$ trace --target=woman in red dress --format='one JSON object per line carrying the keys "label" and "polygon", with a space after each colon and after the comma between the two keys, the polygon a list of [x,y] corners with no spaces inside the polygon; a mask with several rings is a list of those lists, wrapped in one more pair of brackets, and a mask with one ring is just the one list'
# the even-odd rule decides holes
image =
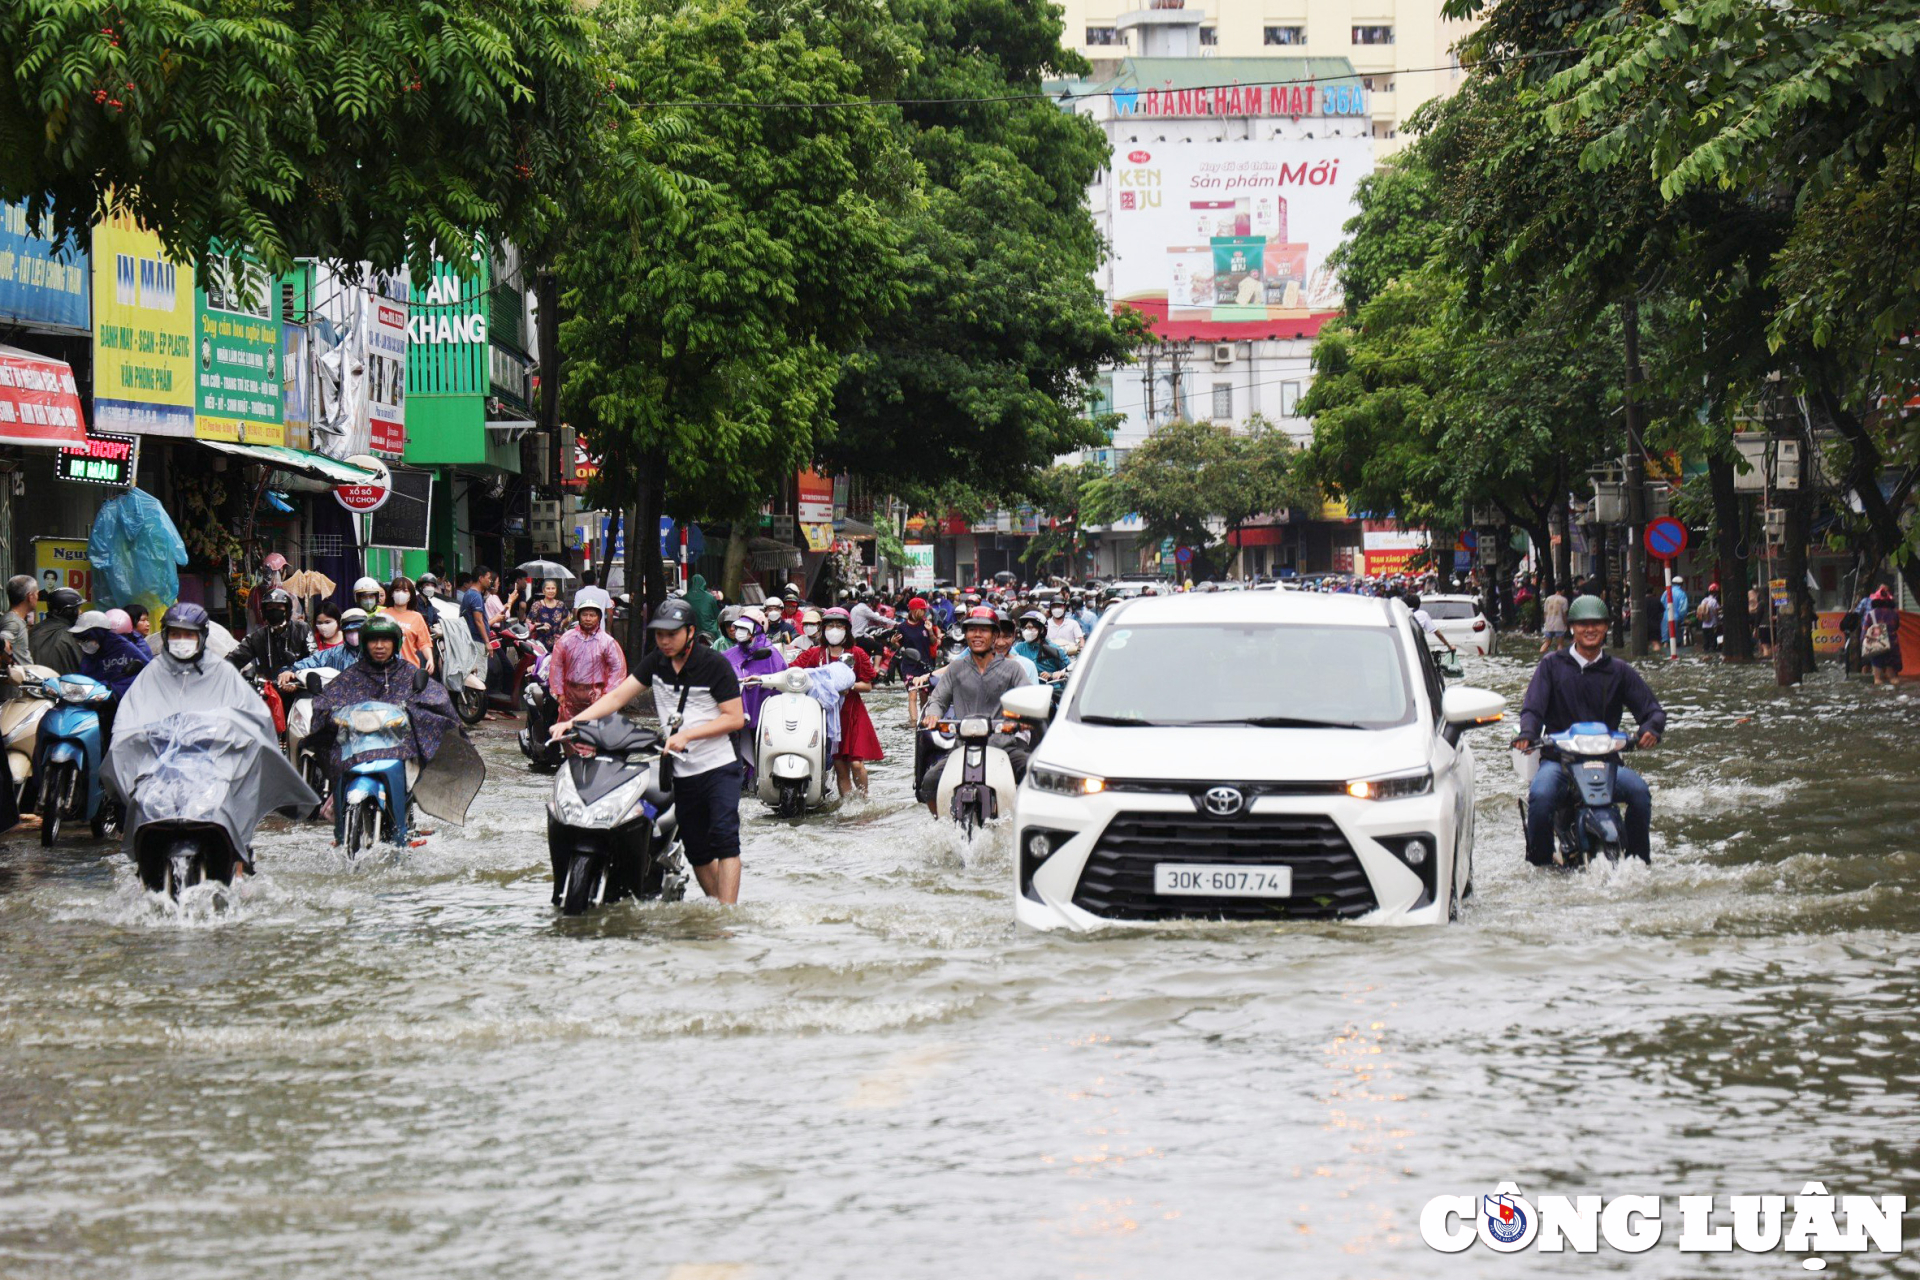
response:
{"label": "woman in red dress", "polygon": [[850,793],[850,779],[865,799],[868,789],[867,762],[883,759],[881,744],[859,694],[871,690],[875,672],[865,651],[851,644],[851,620],[847,609],[831,608],[822,615],[821,643],[798,654],[791,665],[802,668],[817,668],[828,662],[846,660],[852,665],[857,679],[842,700],[840,741],[833,761],[841,795]]}

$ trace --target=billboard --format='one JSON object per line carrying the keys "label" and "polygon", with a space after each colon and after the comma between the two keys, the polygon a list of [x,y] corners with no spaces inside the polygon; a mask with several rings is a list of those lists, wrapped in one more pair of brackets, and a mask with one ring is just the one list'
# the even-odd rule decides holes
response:
{"label": "billboard", "polygon": [[280,379],[281,327],[273,312],[273,281],[255,265],[215,259],[201,263],[195,295],[195,437],[205,440],[275,446],[285,446],[284,394]]}
{"label": "billboard", "polygon": [[918,591],[931,590],[935,584],[934,545],[929,543],[906,543],[904,547],[905,554],[906,584],[909,588]]}
{"label": "billboard", "polygon": [[50,218],[31,226],[24,201],[0,205],[0,320],[10,324],[39,325],[83,331],[89,329],[88,256],[83,246],[69,241],[58,247],[52,242]]}
{"label": "billboard", "polygon": [[96,225],[92,234],[93,272],[95,428],[106,432],[193,437],[195,412],[194,307],[194,271],[191,264],[176,264],[166,259],[158,237],[127,216],[117,215]]}
{"label": "billboard", "polygon": [[396,458],[403,455],[406,439],[404,410],[408,355],[409,302],[396,294],[404,294],[404,284],[388,293],[370,291],[365,311],[367,368],[366,387],[370,444],[374,454]]}
{"label": "billboard", "polygon": [[1325,262],[1355,210],[1354,187],[1372,169],[1373,143],[1364,137],[1183,142],[1133,146],[1114,155],[1112,204],[1113,298],[1170,323],[1211,323],[1303,319],[1337,312],[1343,303],[1340,286]]}

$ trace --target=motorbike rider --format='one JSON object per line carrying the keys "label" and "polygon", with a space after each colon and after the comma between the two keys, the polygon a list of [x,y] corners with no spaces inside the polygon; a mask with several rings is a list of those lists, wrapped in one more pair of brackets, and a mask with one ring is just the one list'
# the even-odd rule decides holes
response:
{"label": "motorbike rider", "polygon": [[59,587],[46,594],[47,613],[45,618],[30,632],[29,645],[36,665],[49,668],[62,676],[79,672],[84,655],[71,630],[78,617],[82,600],[78,591],[68,587]]}
{"label": "motorbike rider", "polygon": [[[961,621],[969,655],[947,665],[941,673],[921,722],[922,728],[933,729],[941,719],[960,720],[973,717],[999,718],[1001,696],[1009,689],[1035,683],[1025,668],[1016,661],[993,652],[997,621],[993,609],[975,605]],[[918,784],[918,798],[939,818],[937,798],[941,773],[949,751],[929,751],[928,764]],[[1014,736],[995,732],[989,743],[1008,752],[1017,778],[1024,776],[1028,753]]]}
{"label": "motorbike rider", "polygon": [[[187,706],[199,711],[220,711],[234,714],[260,737],[265,751],[278,754],[279,736],[267,707],[234,665],[209,658],[205,647],[211,623],[205,609],[194,603],[177,603],[168,608],[161,625],[163,641],[154,660],[144,666],[129,685],[116,715],[104,778],[123,804],[130,800],[115,781],[115,746],[148,724]],[[233,867],[236,879],[252,869],[248,854]],[[305,799],[309,805],[318,801],[309,792]]]}
{"label": "motorbike rider", "polygon": [[293,599],[282,587],[268,589],[260,605],[264,624],[249,631],[246,636],[227,656],[229,662],[240,670],[252,665],[259,676],[273,680],[313,651],[312,639],[306,623],[293,618]]}
{"label": "motorbike rider", "polygon": [[547,683],[557,702],[559,720],[571,720],[618,687],[627,678],[628,670],[623,649],[604,628],[604,621],[612,608],[610,594],[600,587],[584,587],[577,592],[572,605],[577,626],[561,635],[554,645],[547,666]]}
{"label": "motorbike rider", "polygon": [[1036,682],[1042,674],[1032,658],[1019,652],[1017,623],[1003,610],[997,610],[994,651],[999,657],[1010,658],[1024,666]]}
{"label": "motorbike rider", "polygon": [[[80,673],[109,686],[116,700],[123,697],[134,679],[149,661],[147,653],[126,635],[115,633],[107,614],[96,610],[81,615],[71,631],[83,654]],[[103,709],[103,737],[107,736],[107,712]]]}
{"label": "motorbike rider", "polygon": [[823,624],[823,615],[818,609],[806,608],[800,615],[800,634],[789,647],[789,661],[798,654],[816,646],[820,643]]}
{"label": "motorbike rider", "polygon": [[435,673],[435,650],[431,625],[437,615],[430,614],[431,607],[416,599],[418,593],[416,585],[404,575],[395,575],[386,588],[385,605],[380,611],[400,625],[404,634],[401,657],[431,674]]}
{"label": "motorbike rider", "polygon": [[765,635],[769,642],[782,645],[790,642],[798,636],[797,626],[788,620],[783,603],[778,600],[768,600],[761,609]]}
{"label": "motorbike rider", "polygon": [[1030,610],[1020,618],[1019,642],[1012,647],[1015,654],[1032,661],[1039,676],[1051,675],[1067,669],[1070,660],[1060,648],[1045,638],[1046,619],[1038,610]]}
{"label": "motorbike rider", "polygon": [[930,619],[928,602],[923,597],[915,596],[908,600],[906,619],[897,623],[903,660],[903,672],[909,676],[924,674],[936,665],[935,655],[939,646],[936,632]]}
{"label": "motorbike rider", "polygon": [[[314,745],[331,748],[337,785],[340,772],[350,765],[373,760],[419,760],[423,771],[435,758],[448,734],[459,735],[459,724],[444,686],[399,656],[404,634],[397,622],[383,615],[374,615],[361,626],[358,659],[313,697]],[[382,702],[405,708],[412,731],[394,747],[345,757],[333,720],[335,712],[362,702]],[[336,842],[344,838],[344,811],[335,812]]]}
{"label": "motorbike rider", "polygon": [[571,729],[575,720],[595,720],[615,713],[649,687],[662,721],[679,720],[666,742],[675,807],[688,860],[703,891],[723,904],[737,903],[740,883],[739,803],[743,771],[730,737],[746,724],[738,679],[728,661],[709,646],[696,643],[700,617],[689,601],[670,597],[659,605],[647,625],[657,644],[619,685],[576,716],[559,720],[550,733],[556,740]]}
{"label": "motorbike rider", "polygon": [[[1599,597],[1581,596],[1569,606],[1567,617],[1573,640],[1572,648],[1547,654],[1537,667],[1523,699],[1519,734],[1512,746],[1526,753],[1539,748],[1543,735],[1562,732],[1577,723],[1598,721],[1617,731],[1624,711],[1631,710],[1639,730],[1635,745],[1644,750],[1659,744],[1666,725],[1666,712],[1636,669],[1606,653],[1604,646],[1609,620],[1607,605]],[[1543,759],[1530,787],[1527,809],[1527,860],[1534,865],[1552,864],[1555,814],[1569,781],[1565,766],[1559,760]],[[1625,805],[1625,849],[1628,855],[1650,862],[1651,793],[1642,776],[1622,763],[1617,770],[1615,793]]]}
{"label": "motorbike rider", "polygon": [[1094,608],[1094,599],[1090,593],[1075,596],[1074,618],[1080,625],[1085,635],[1090,636],[1097,624],[1099,615]]}
{"label": "motorbike rider", "polygon": [[[318,648],[316,652],[296,662],[289,671],[280,675],[276,683],[283,692],[294,692],[298,686],[297,672],[319,668],[346,671],[360,658],[359,646],[361,634],[368,617],[364,610],[354,607],[345,610],[334,623],[338,630],[339,642]],[[330,619],[324,607],[314,625],[323,638]]]}
{"label": "motorbike rider", "polygon": [[1046,625],[1047,642],[1066,655],[1077,653],[1085,638],[1085,634],[1078,621],[1068,615],[1067,603],[1064,597],[1056,595],[1049,607]]}

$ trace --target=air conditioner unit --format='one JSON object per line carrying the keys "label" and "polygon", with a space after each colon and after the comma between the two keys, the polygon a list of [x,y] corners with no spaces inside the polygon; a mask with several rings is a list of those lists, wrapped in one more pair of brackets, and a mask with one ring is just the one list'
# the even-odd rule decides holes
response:
{"label": "air conditioner unit", "polygon": [[1231,343],[1215,343],[1213,347],[1213,363],[1217,366],[1229,365],[1233,363],[1236,355],[1235,344]]}

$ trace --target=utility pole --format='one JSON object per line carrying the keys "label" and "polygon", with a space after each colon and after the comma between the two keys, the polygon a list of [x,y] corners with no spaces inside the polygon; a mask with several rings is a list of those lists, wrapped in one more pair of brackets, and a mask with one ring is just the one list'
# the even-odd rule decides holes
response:
{"label": "utility pole", "polygon": [[1646,458],[1636,396],[1640,372],[1639,349],[1639,322],[1637,297],[1630,295],[1621,301],[1625,354],[1624,413],[1627,436],[1626,472],[1628,581],[1626,590],[1633,609],[1629,648],[1633,657],[1645,657],[1649,650],[1650,622],[1646,610],[1647,568],[1643,534],[1647,523],[1646,484]]}
{"label": "utility pole", "polygon": [[1145,393],[1146,428],[1147,434],[1152,433],[1156,419],[1156,376],[1155,367],[1158,344],[1150,340],[1146,348],[1144,385]]}
{"label": "utility pole", "polygon": [[1183,358],[1187,352],[1187,344],[1183,342],[1173,347],[1169,355],[1170,367],[1170,389],[1173,417],[1177,420],[1185,420],[1187,416],[1183,400],[1182,369]]}

